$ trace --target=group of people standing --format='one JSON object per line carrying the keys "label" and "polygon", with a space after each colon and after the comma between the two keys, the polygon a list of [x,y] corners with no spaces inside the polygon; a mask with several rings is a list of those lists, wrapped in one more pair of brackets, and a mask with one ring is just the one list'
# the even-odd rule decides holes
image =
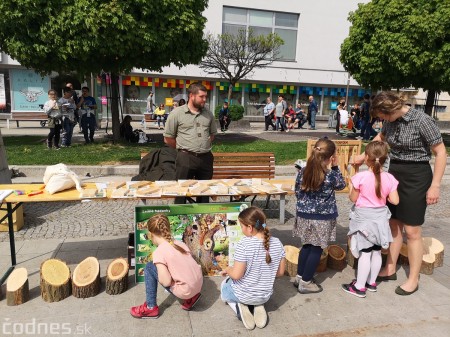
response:
{"label": "group of people standing", "polygon": [[[73,131],[76,124],[80,123],[86,144],[94,142],[94,134],[97,126],[95,114],[95,110],[97,107],[95,99],[89,95],[89,87],[82,87],[82,94],[79,98],[71,83],[67,83],[63,90],[63,96],[58,99],[56,90],[52,89],[48,90],[48,96],[49,100],[45,103],[43,109],[48,117],[48,126],[50,130],[47,137],[46,146],[50,149],[54,148],[58,150],[62,147],[70,147],[72,144]],[[62,131],[62,139],[60,145],[61,133]]]}
{"label": "group of people standing", "polygon": [[[394,292],[401,296],[409,296],[419,290],[419,273],[423,252],[421,230],[427,205],[438,203],[440,185],[446,164],[446,150],[438,127],[431,117],[410,107],[397,95],[381,91],[371,102],[370,117],[384,120],[381,132],[366,147],[364,153],[353,158],[353,165],[367,164],[368,169],[351,177],[349,198],[355,204],[351,211],[349,230],[350,250],[359,259],[356,279],[342,285],[342,291],[363,299],[367,292],[376,292],[381,282],[397,280],[396,266],[405,231],[408,246],[409,276]],[[335,143],[325,137],[317,141],[305,167],[299,169],[295,182],[296,204],[297,208],[293,236],[301,238],[301,248],[294,285],[301,294],[320,293],[323,289],[314,277],[323,249],[336,239],[336,229],[338,213],[335,191],[345,189],[345,180],[339,169]],[[229,305],[247,329],[262,328],[268,323],[264,305],[272,296],[275,277],[283,275],[285,267],[285,255],[282,242],[271,236],[263,210],[251,206],[241,212],[238,218],[244,237],[237,245],[234,265],[225,269],[222,274],[228,277],[221,283],[221,299]],[[155,318],[160,315],[156,301],[156,290],[158,282],[175,295],[183,300],[182,309],[191,310],[201,297],[202,277],[200,268],[185,245],[173,239],[167,217],[157,214],[148,221],[148,228],[151,239],[158,247],[153,254],[154,258],[145,269],[147,302],[131,309],[131,315],[138,318]],[[178,149],[177,179],[212,179],[211,143],[217,131],[212,115],[204,110],[207,90],[199,85],[191,86],[188,107],[175,109],[169,117],[165,135],[166,144]],[[387,264],[381,269],[381,248],[388,248]],[[432,152],[435,156],[434,174],[429,163]]]}

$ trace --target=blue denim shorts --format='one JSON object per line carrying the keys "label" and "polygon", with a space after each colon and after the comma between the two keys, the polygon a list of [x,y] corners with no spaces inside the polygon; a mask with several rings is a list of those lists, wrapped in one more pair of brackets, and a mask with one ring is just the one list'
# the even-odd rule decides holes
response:
{"label": "blue denim shorts", "polygon": [[221,287],[221,298],[223,302],[239,303],[239,301],[234,293],[234,292],[231,285],[232,281],[230,277],[228,277],[222,282]]}

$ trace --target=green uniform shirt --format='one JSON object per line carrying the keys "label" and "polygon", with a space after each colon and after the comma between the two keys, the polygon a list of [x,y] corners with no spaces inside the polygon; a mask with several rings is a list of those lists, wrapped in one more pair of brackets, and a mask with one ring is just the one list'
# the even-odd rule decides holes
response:
{"label": "green uniform shirt", "polygon": [[197,153],[205,153],[211,151],[212,145],[210,139],[210,135],[215,135],[217,132],[217,127],[212,113],[206,109],[202,109],[197,115],[190,112],[187,104],[173,110],[168,117],[165,127],[164,137],[172,138],[176,138],[176,145],[177,149],[182,149]]}

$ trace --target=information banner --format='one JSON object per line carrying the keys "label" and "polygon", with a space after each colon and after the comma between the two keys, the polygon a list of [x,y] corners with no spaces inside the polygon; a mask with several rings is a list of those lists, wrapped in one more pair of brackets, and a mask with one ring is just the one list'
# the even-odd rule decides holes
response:
{"label": "information banner", "polygon": [[135,211],[135,248],[136,268],[135,278],[137,283],[144,282],[144,270],[146,263],[152,261],[152,254],[157,247],[149,240],[147,225],[148,219],[157,214],[165,214],[169,220],[172,234],[175,240],[183,241],[189,248],[194,258],[202,267],[203,274],[210,276],[220,275],[220,272],[228,266],[233,264],[234,251],[237,243],[244,237],[238,222],[238,214],[244,209],[250,206],[250,202],[239,202],[237,203],[222,203],[150,206],[136,206]]}
{"label": "information banner", "polygon": [[6,96],[5,87],[4,74],[0,74],[0,110],[2,110],[6,109]]}
{"label": "information banner", "polygon": [[43,105],[48,99],[48,95],[47,93],[50,87],[50,78],[47,76],[43,77],[32,70],[24,69],[11,69],[10,72],[11,87],[12,107],[11,111],[14,112],[34,112],[32,111],[40,112],[42,111],[39,105]]}

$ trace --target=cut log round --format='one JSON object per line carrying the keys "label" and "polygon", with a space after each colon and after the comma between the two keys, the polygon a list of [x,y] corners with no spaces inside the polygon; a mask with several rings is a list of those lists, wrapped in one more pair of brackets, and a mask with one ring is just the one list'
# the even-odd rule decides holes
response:
{"label": "cut log round", "polygon": [[74,297],[81,298],[86,298],[94,296],[98,294],[100,290],[100,268],[98,260],[94,257],[88,257],[78,264],[75,269],[73,273],[72,280],[72,293]]}
{"label": "cut log round", "polygon": [[50,259],[45,261],[41,264],[40,271],[40,283],[41,295],[45,302],[57,302],[62,300],[66,298],[71,295],[71,287],[70,270],[66,263],[58,259]]}
{"label": "cut log round", "polygon": [[289,245],[285,245],[284,247],[286,255],[286,272],[289,276],[294,277],[297,275],[298,257],[299,257],[300,249],[294,246]]}
{"label": "cut log round", "polygon": [[428,254],[432,254],[435,255],[434,267],[440,267],[443,265],[444,253],[444,245],[438,240],[434,238],[430,237],[424,237],[423,239],[424,255]]}
{"label": "cut log round", "polygon": [[112,295],[116,295],[122,293],[128,289],[128,275],[129,267],[126,259],[122,258],[117,258],[110,263],[107,269],[106,276],[106,293]]}
{"label": "cut log round", "polygon": [[316,270],[316,272],[322,272],[326,271],[327,266],[328,254],[328,250],[329,249],[325,248],[322,253],[319,264]]}
{"label": "cut log round", "polygon": [[336,245],[330,245],[328,248],[328,255],[327,266],[332,269],[337,270],[343,270],[346,266],[346,254],[344,250],[340,246]]}
{"label": "cut log round", "polygon": [[22,304],[29,300],[29,291],[28,274],[26,268],[17,268],[12,272],[8,278],[6,286],[6,297],[8,306],[14,306]]}

